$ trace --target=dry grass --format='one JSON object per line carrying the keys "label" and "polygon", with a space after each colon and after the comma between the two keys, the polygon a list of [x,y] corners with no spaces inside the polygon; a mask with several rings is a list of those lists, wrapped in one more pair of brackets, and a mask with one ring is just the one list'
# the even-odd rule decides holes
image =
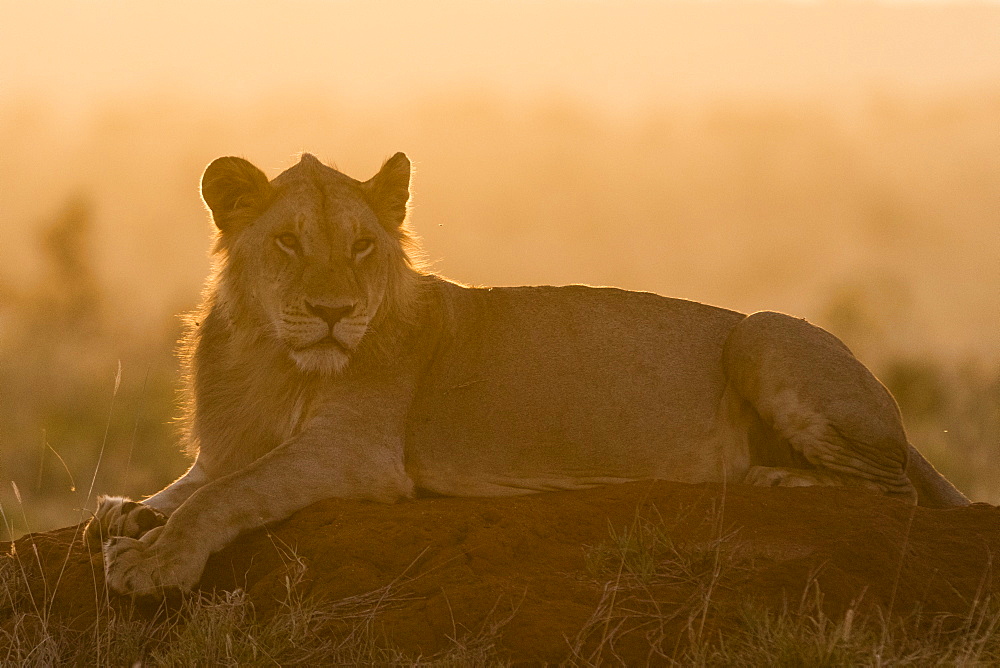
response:
{"label": "dry grass", "polygon": [[[979,598],[964,617],[913,615],[905,619],[863,611],[855,605],[836,618],[827,612],[819,585],[813,580],[799,601],[777,610],[749,600],[736,607],[719,596],[734,580],[752,573],[753,563],[741,546],[738,533],[723,525],[721,501],[699,529],[685,533],[708,538],[684,540],[656,514],[638,516],[627,528],[610,530],[606,542],[584,548],[585,574],[602,593],[592,615],[566,644],[567,664],[577,666],[631,665],[639,655],[652,664],[687,666],[983,666],[1000,664],[1000,607],[987,598]],[[153,618],[136,610],[104,608],[98,623],[77,631],[47,615],[48,602],[33,600],[17,560],[5,555],[0,563],[0,665],[43,666],[62,664],[105,666],[286,665],[493,666],[510,664],[501,640],[504,629],[517,613],[520,604],[499,602],[478,628],[460,632],[461,624],[455,623],[446,649],[432,656],[412,655],[394,645],[385,631],[383,614],[413,599],[406,573],[380,589],[340,600],[322,600],[303,593],[308,563],[287,549],[285,587],[280,602],[263,617],[243,590],[188,596],[178,605],[160,610]]]}
{"label": "dry grass", "polygon": [[383,632],[379,616],[408,599],[403,578],[368,593],[334,601],[316,599],[300,593],[307,566],[299,556],[289,554],[283,599],[267,618],[258,615],[253,603],[243,590],[187,596],[176,609],[161,609],[152,619],[133,608],[121,613],[107,607],[104,617],[89,628],[77,631],[45,615],[45,601],[33,601],[15,559],[8,556],[0,561],[0,612],[11,612],[0,633],[0,665],[36,666],[71,665],[115,666],[131,665],[156,666],[386,665],[391,666],[490,666],[504,663],[498,658],[496,645],[500,630],[514,614],[491,614],[478,632],[454,636],[449,648],[431,657],[411,656],[394,647]]}
{"label": "dry grass", "polygon": [[912,615],[904,620],[877,613],[861,614],[853,605],[838,619],[824,612],[823,593],[813,580],[797,605],[774,611],[752,600],[745,600],[735,615],[712,596],[734,575],[752,566],[740,548],[736,532],[723,530],[720,507],[705,520],[712,528],[710,541],[677,541],[659,517],[638,517],[626,530],[611,530],[608,541],[584,549],[588,573],[596,577],[604,592],[593,614],[574,639],[569,639],[571,666],[630,665],[622,656],[634,657],[637,645],[646,652],[647,661],[661,665],[738,667],[779,666],[1000,666],[1000,606],[988,598],[976,600],[965,617]]}

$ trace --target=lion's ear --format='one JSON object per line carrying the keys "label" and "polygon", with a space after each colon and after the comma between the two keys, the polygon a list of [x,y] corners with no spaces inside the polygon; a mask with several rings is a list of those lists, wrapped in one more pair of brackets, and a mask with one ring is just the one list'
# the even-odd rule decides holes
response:
{"label": "lion's ear", "polygon": [[408,201],[410,196],[409,187],[411,172],[411,164],[406,155],[400,152],[395,154],[385,162],[377,174],[364,184],[366,188],[370,204],[385,228],[395,234],[406,218]]}
{"label": "lion's ear", "polygon": [[223,157],[215,160],[206,168],[201,183],[202,198],[211,211],[214,222],[223,231],[230,231],[249,215],[261,213],[268,203],[272,193],[272,188],[263,172],[246,160],[238,157]]}

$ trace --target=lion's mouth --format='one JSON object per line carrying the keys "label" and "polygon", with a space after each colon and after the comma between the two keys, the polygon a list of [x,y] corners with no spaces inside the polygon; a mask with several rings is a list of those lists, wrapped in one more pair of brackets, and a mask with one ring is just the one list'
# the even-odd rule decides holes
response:
{"label": "lion's mouth", "polygon": [[331,334],[327,334],[325,337],[308,344],[295,348],[296,352],[308,350],[329,350],[331,349],[338,350],[346,354],[350,353],[352,350]]}

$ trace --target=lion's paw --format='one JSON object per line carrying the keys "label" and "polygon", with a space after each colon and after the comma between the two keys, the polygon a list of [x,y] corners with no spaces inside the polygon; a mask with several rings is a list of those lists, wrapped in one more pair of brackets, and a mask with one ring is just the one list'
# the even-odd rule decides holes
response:
{"label": "lion's paw", "polygon": [[101,496],[98,500],[98,509],[84,530],[84,540],[93,547],[97,548],[110,538],[119,537],[139,538],[152,529],[165,524],[167,517],[161,512],[151,507],[124,497]]}
{"label": "lion's paw", "polygon": [[167,590],[189,591],[196,584],[201,575],[205,561],[194,554],[170,554],[168,550],[157,544],[156,539],[161,532],[161,528],[156,528],[145,535],[142,540],[125,537],[115,537],[106,541],[103,546],[106,583],[111,590],[119,594],[137,596],[161,595]]}

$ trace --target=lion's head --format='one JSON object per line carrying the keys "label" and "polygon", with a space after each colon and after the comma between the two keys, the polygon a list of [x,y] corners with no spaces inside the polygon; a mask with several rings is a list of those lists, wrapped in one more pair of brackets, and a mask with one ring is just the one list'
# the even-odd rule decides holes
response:
{"label": "lion's head", "polygon": [[301,371],[328,374],[341,372],[365,345],[376,325],[407,301],[415,276],[403,246],[408,237],[404,226],[409,196],[410,162],[401,152],[389,159],[372,179],[362,183],[324,165],[312,155],[304,154],[299,163],[269,182],[261,170],[239,157],[218,158],[207,167],[202,180],[202,195],[218,228],[216,251],[219,260],[216,281],[216,305],[225,309],[227,317],[239,331],[269,338],[284,348]]}

